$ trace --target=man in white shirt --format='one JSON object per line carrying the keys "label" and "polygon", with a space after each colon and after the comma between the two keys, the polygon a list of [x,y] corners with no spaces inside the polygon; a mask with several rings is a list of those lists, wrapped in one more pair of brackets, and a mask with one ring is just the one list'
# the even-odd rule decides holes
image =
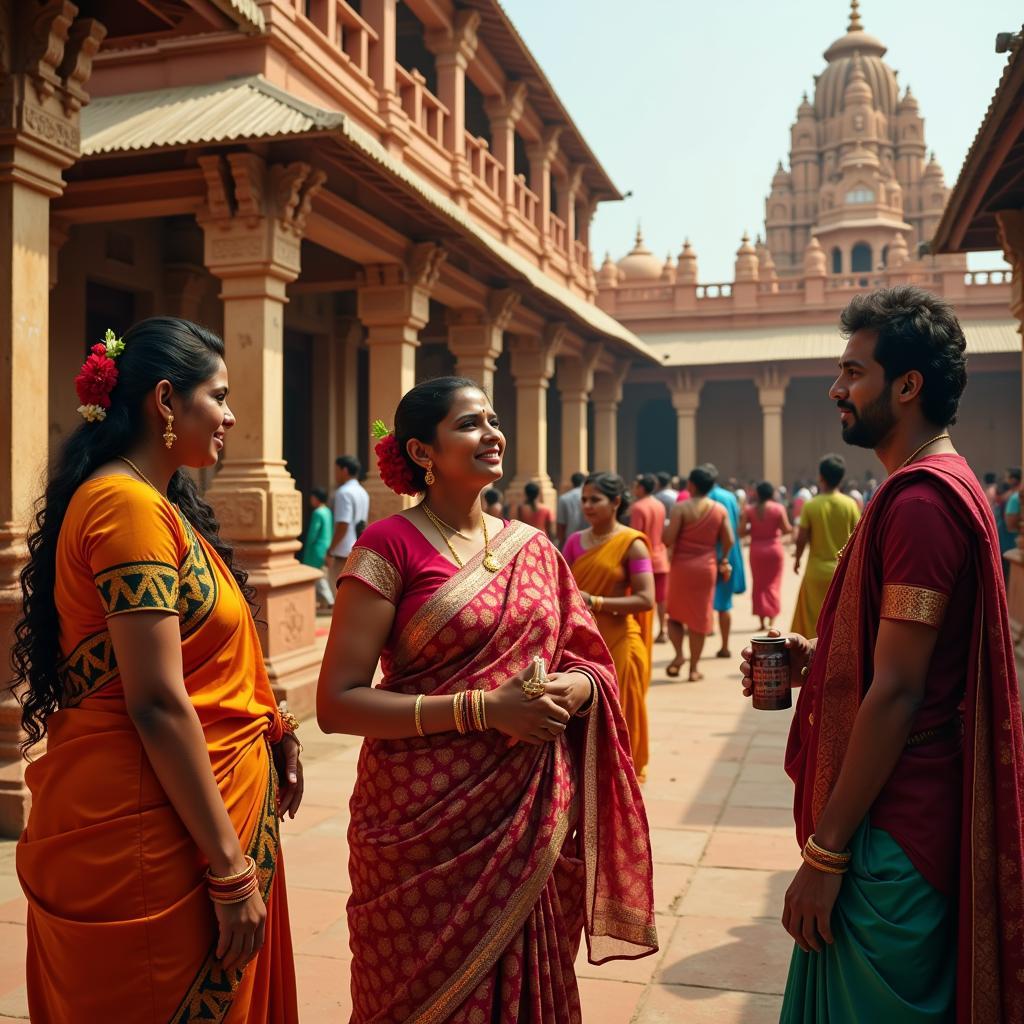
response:
{"label": "man in white shirt", "polygon": [[359,482],[361,467],[359,460],[353,455],[341,455],[335,461],[335,480],[338,485],[333,497],[334,532],[329,550],[330,560],[331,584],[335,587],[354,544],[369,518],[369,495]]}
{"label": "man in white shirt", "polygon": [[576,472],[570,477],[572,488],[557,498],[556,514],[556,531],[558,547],[562,549],[568,537],[584,528],[586,524],[582,511],[582,486],[586,476],[580,472]]}

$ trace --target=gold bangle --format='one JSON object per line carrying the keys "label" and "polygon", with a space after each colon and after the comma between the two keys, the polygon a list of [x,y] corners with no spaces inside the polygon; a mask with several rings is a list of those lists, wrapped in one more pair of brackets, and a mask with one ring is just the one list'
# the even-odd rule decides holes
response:
{"label": "gold bangle", "polygon": [[422,702],[424,698],[424,694],[419,694],[415,700],[414,715],[416,731],[421,738],[426,736],[422,726],[421,711]]}
{"label": "gold bangle", "polygon": [[603,596],[599,595],[593,595],[592,599],[593,605],[593,610],[596,612],[600,612],[603,606],[604,602]]}
{"label": "gold bangle", "polygon": [[249,855],[244,855],[245,866],[242,871],[231,875],[219,876],[213,874],[211,870],[207,869],[206,876],[208,881],[217,885],[226,885],[238,882],[248,876],[256,874],[256,865],[254,859]]}
{"label": "gold bangle", "polygon": [[816,860],[804,849],[801,854],[803,861],[817,871],[828,874],[841,875],[847,873],[849,867],[841,867],[828,865]]}
{"label": "gold bangle", "polygon": [[827,862],[833,862],[837,864],[849,864],[852,859],[852,855],[849,850],[840,852],[829,850],[819,845],[814,834],[809,836],[805,846],[811,853],[820,859]]}
{"label": "gold bangle", "polygon": [[489,727],[488,726],[486,716],[486,691],[480,689],[480,712],[483,731],[487,731]]}

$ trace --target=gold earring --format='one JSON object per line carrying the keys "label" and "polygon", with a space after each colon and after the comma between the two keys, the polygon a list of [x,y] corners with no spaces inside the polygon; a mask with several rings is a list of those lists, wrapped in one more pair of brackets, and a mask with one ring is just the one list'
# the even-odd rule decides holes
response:
{"label": "gold earring", "polygon": [[433,465],[432,461],[428,461],[428,463],[425,475],[425,482],[427,486],[431,486],[435,483],[436,479],[433,469]]}
{"label": "gold earring", "polygon": [[177,437],[172,428],[174,419],[173,414],[169,414],[167,419],[166,428],[163,437],[166,449],[171,449],[177,438]]}

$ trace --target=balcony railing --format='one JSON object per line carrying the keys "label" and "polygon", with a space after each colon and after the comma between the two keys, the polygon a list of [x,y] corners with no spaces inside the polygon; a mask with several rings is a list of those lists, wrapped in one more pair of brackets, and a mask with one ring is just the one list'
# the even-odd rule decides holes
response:
{"label": "balcony railing", "polygon": [[725,298],[730,297],[732,293],[732,283],[711,283],[709,284],[698,284],[696,287],[697,299]]}
{"label": "balcony railing", "polygon": [[578,265],[586,267],[589,266],[589,253],[585,244],[581,240],[577,239],[573,242],[574,250],[574,262]]}
{"label": "balcony railing", "polygon": [[549,213],[550,235],[553,247],[559,251],[568,252],[568,231],[566,223],[553,213]]}
{"label": "balcony railing", "polygon": [[514,177],[513,203],[522,218],[530,223],[536,225],[539,200],[538,196],[527,187],[525,175],[517,173]]}
{"label": "balcony railing", "polygon": [[468,130],[465,134],[466,144],[466,153],[472,175],[495,195],[500,197],[500,187],[502,167],[500,163],[490,151],[486,138],[473,136]]}
{"label": "balcony railing", "polygon": [[371,44],[378,40],[378,33],[344,0],[313,0],[309,6],[309,19],[349,60],[360,73],[369,78],[369,52]]}
{"label": "balcony railing", "polygon": [[1012,282],[1012,271],[1008,270],[990,270],[965,272],[964,279],[966,285],[971,286],[1006,285]]}
{"label": "balcony railing", "polygon": [[445,120],[449,115],[449,109],[426,87],[426,78],[416,69],[409,71],[396,64],[396,81],[402,107],[412,123],[425,135],[439,146],[444,147]]}

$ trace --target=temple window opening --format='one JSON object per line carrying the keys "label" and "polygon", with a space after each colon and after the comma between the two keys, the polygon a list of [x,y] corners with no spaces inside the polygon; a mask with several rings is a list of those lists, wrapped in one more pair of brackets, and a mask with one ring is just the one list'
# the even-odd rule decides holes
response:
{"label": "temple window opening", "polygon": [[846,202],[849,204],[867,204],[875,201],[875,193],[870,189],[863,187],[857,187],[846,194]]}
{"label": "temple window opening", "polygon": [[851,252],[851,272],[869,272],[873,269],[872,264],[872,251],[871,246],[863,242],[854,245]]}
{"label": "temple window opening", "polygon": [[831,252],[831,258],[832,274],[841,274],[843,271],[843,267],[842,250],[838,247],[834,247]]}

